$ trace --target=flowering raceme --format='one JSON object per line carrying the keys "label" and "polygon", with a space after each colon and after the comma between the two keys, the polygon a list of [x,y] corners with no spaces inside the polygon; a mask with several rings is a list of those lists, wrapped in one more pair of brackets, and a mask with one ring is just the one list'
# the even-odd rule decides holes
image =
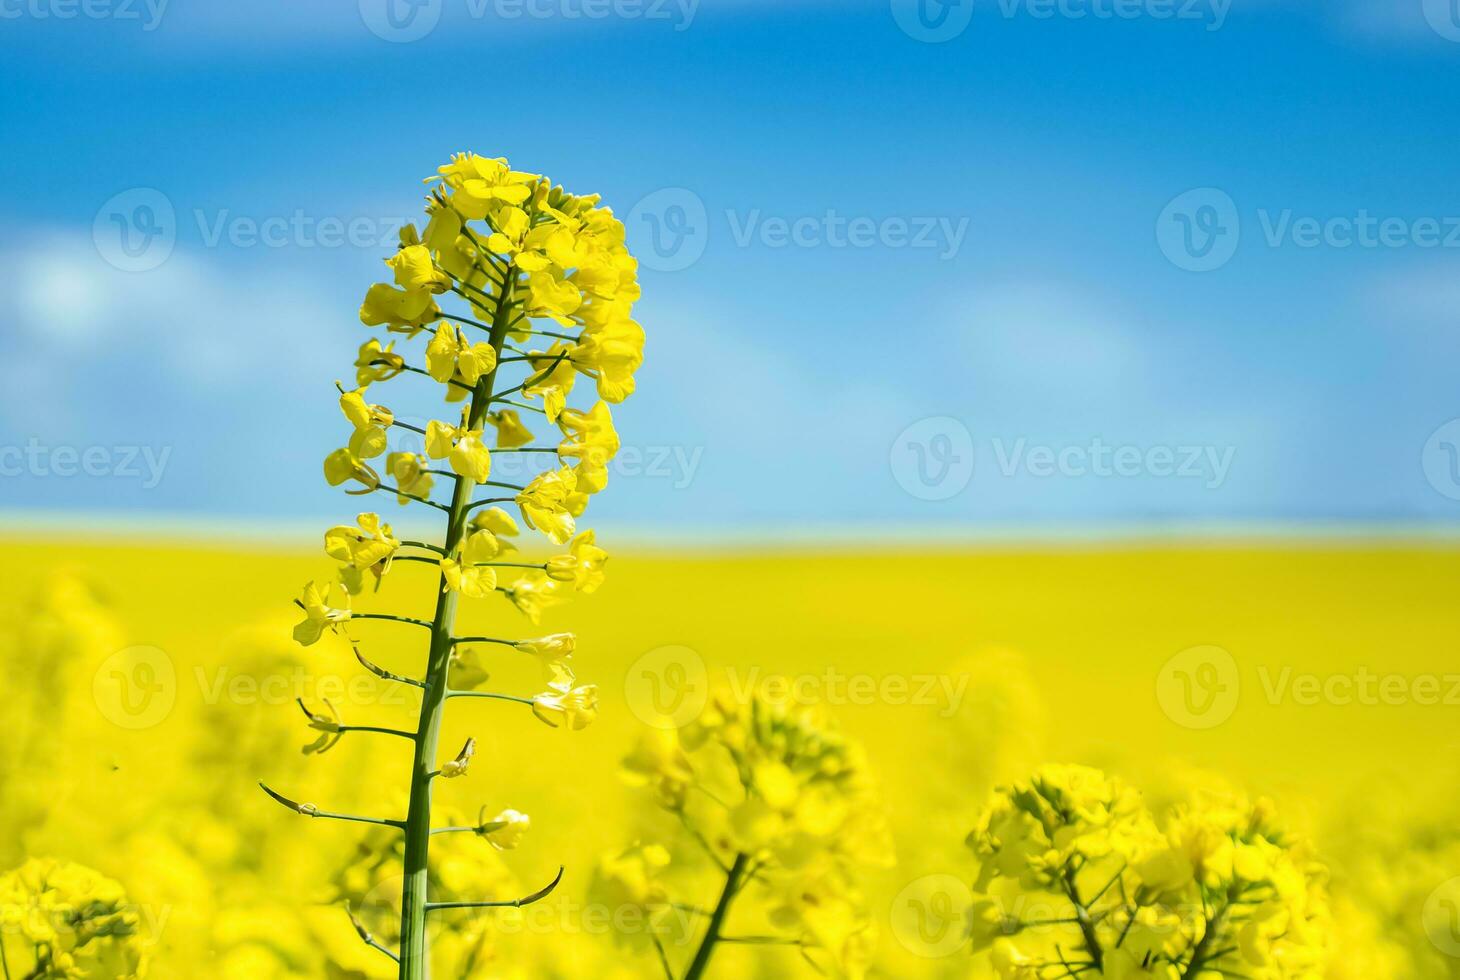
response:
{"label": "flowering raceme", "polygon": [[1076,766],[1047,766],[1028,780],[997,791],[967,841],[980,862],[969,920],[974,950],[988,950],[999,977],[1028,980],[1081,976],[1175,980],[1237,976],[1269,980],[1323,976],[1330,931],[1325,872],[1305,846],[1276,827],[1269,803],[1206,795],[1181,806],[1159,827],[1135,789],[1098,771]]}
{"label": "flowering raceme", "polygon": [[52,980],[98,977],[132,980],[146,974],[146,955],[139,937],[139,915],[129,906],[121,885],[85,867],[52,860],[30,859],[21,867],[0,876],[0,949],[7,976]]}
{"label": "flowering raceme", "polygon": [[[608,555],[579,523],[593,495],[607,488],[609,463],[620,446],[609,408],[632,394],[645,334],[631,316],[638,295],[637,265],[625,247],[623,226],[596,196],[574,196],[539,175],[511,170],[505,161],[461,153],[431,177],[425,229],[403,228],[397,253],[386,260],[392,279],[369,287],[360,310],[360,321],[398,336],[368,340],[355,352],[355,388],[337,387],[350,434],[323,462],[326,481],[359,496],[378,492],[444,514],[444,531],[439,541],[402,540],[376,511],[327,531],[324,552],[339,563],[335,579],[306,584],[294,639],[307,647],[327,636],[366,621],[391,622],[430,629],[430,644],[419,679],[386,672],[355,649],[362,664],[381,678],[420,690],[420,718],[409,731],[352,724],[332,702],[299,705],[319,738],[307,751],[325,752],[351,732],[409,738],[414,757],[405,819],[336,814],[265,789],[276,801],[304,815],[372,824],[399,836],[399,929],[360,931],[367,944],[398,961],[401,978],[423,977],[428,959],[425,918],[442,904],[427,895],[432,835],[471,830],[492,850],[515,848],[530,824],[530,817],[508,807],[470,827],[437,827],[431,808],[432,780],[467,778],[476,741],[470,739],[452,758],[438,758],[442,717],[449,698],[479,698],[526,707],[545,725],[577,732],[593,722],[598,704],[597,686],[579,682],[571,661],[577,638],[566,632],[538,638],[456,636],[458,603],[503,598],[535,624],[546,608],[599,588]],[[358,610],[353,600],[417,563],[436,567],[437,593],[431,619]],[[544,690],[534,695],[480,691],[488,676],[485,650],[529,655],[544,664]],[[450,413],[417,427],[402,420],[379,389],[389,381],[402,387],[433,382]],[[515,504],[525,525],[567,551],[536,562],[512,555],[518,522],[497,504]],[[493,456],[546,460],[541,472],[521,485],[493,478]],[[577,409],[567,405],[578,374],[593,380],[600,400]],[[451,908],[485,908],[534,902],[551,892],[556,880],[537,893],[509,901],[452,900]],[[562,434],[537,446],[533,416]],[[393,432],[418,442],[391,452]],[[399,953],[373,938],[376,931],[400,942]],[[493,487],[499,495],[476,498],[479,487]],[[502,382],[506,371],[518,371],[521,380]],[[450,491],[448,500],[435,497],[438,486]]]}
{"label": "flowering raceme", "polygon": [[[824,709],[768,700],[759,693],[740,701],[729,686],[715,691],[698,717],[680,726],[651,730],[622,764],[628,783],[652,788],[659,806],[673,814],[726,878],[696,952],[683,975],[688,980],[702,975],[717,944],[746,940],[724,933],[732,902],[752,884],[777,934],[754,941],[798,948],[824,972],[843,977],[862,977],[871,963],[877,932],[856,885],[863,868],[891,866],[894,856],[880,805],[859,746],[837,733]],[[638,846],[603,859],[596,879],[602,901],[638,904],[662,920],[666,891],[657,879],[669,863],[668,852],[656,845]],[[662,957],[666,955],[657,931],[647,930]]]}

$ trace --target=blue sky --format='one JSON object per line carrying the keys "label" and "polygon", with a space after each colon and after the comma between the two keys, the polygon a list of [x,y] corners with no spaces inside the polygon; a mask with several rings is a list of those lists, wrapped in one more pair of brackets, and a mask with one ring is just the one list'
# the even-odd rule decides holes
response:
{"label": "blue sky", "polygon": [[[1454,178],[1460,14],[1448,0],[988,0],[972,8],[914,0],[438,0],[386,21],[384,0],[228,5],[187,0],[0,0],[0,240],[7,285],[0,297],[0,510],[229,521],[334,518],[356,506],[322,485],[318,460],[344,438],[332,391],[366,333],[354,314],[399,222],[419,213],[422,178],[456,149],[501,156],[614,204],[644,265],[639,316],[650,336],[638,395],[616,414],[629,453],[592,515],[600,522],[666,530],[1037,526],[1071,530],[1119,524],[1305,522],[1455,526],[1460,510],[1460,272],[1460,198]],[[118,220],[147,213],[167,232],[138,257],[117,251]],[[396,411],[425,416],[432,404],[403,397]]]}

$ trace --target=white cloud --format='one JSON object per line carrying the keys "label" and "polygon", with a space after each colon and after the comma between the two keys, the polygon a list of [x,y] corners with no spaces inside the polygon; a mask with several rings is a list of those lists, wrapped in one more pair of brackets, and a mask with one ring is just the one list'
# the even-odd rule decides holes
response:
{"label": "white cloud", "polygon": [[214,259],[179,250],[158,268],[145,272],[124,272],[106,264],[88,239],[58,234],[32,246],[0,253],[0,262],[13,271],[16,287],[8,296],[7,320],[14,325],[16,346],[9,356],[23,370],[62,379],[81,368],[142,361],[163,369],[170,379],[192,385],[232,387],[269,369],[295,373],[299,362],[320,360],[338,347],[326,325],[333,319],[344,325],[349,317],[323,307],[304,279],[271,268],[251,269],[247,275],[231,275]]}
{"label": "white cloud", "polygon": [[1449,263],[1393,271],[1373,280],[1364,290],[1363,301],[1374,317],[1384,323],[1403,321],[1420,325],[1449,327],[1456,331],[1456,336],[1460,339],[1460,265]]}

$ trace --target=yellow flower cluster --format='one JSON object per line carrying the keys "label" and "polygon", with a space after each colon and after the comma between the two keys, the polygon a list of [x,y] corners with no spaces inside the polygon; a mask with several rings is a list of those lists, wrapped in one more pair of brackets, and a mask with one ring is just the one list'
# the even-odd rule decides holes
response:
{"label": "yellow flower cluster", "polygon": [[[639,294],[636,262],[625,248],[623,224],[595,196],[573,196],[538,175],[511,170],[505,161],[460,153],[433,178],[426,228],[403,228],[399,252],[386,261],[394,281],[371,286],[360,310],[362,322],[410,337],[430,333],[415,365],[392,342],[369,339],[356,353],[356,389],[341,392],[340,409],[352,426],[348,442],[325,459],[324,473],[330,485],[358,484],[353,493],[392,492],[400,504],[430,503],[439,478],[508,488],[525,524],[571,551],[503,586],[488,565],[506,547],[499,537],[517,533],[516,522],[495,507],[498,527],[483,526],[480,513],[472,522],[474,533],[442,561],[447,587],[478,599],[499,591],[535,623],[545,607],[597,586],[606,554],[576,526],[592,496],[607,488],[610,463],[621,447],[609,407],[633,394],[645,335],[631,313]],[[316,583],[305,590],[299,639],[306,644],[350,618],[350,596],[361,593],[361,572],[369,568],[378,582],[397,543],[375,513],[361,516],[362,532],[374,551],[395,544],[366,566],[337,539],[326,547],[345,563],[339,589]],[[446,402],[461,402],[483,392],[452,421],[432,419],[421,429],[399,420],[392,409],[368,400],[371,386],[405,376],[427,377],[444,386]],[[558,461],[520,486],[491,483],[493,453],[553,453]],[[523,421],[522,412],[537,414],[561,431],[556,446],[530,447],[535,435]],[[600,400],[584,410],[567,407],[579,375],[593,379]],[[508,363],[525,366],[527,378],[503,391],[495,377]],[[420,446],[391,451],[392,428],[416,433]],[[462,314],[447,313],[440,303],[451,295],[463,304]],[[537,319],[578,333],[535,329]]]}
{"label": "yellow flower cluster", "polygon": [[1076,766],[1047,766],[1026,781],[998,790],[967,840],[980,862],[969,925],[975,950],[989,949],[996,973],[1009,980],[1039,980],[1086,975],[1167,980],[1237,976],[1268,980],[1323,976],[1331,934],[1326,872],[1304,844],[1276,827],[1269,803],[1207,795],[1180,806],[1159,826],[1135,789],[1098,771]]}
{"label": "yellow flower cluster", "polygon": [[117,980],[133,980],[145,974],[147,958],[139,934],[139,915],[128,903],[122,885],[88,868],[58,861],[32,858],[18,868],[0,876],[0,952],[7,976],[47,980],[108,977]]}
{"label": "yellow flower cluster", "polygon": [[[317,708],[298,700],[310,727],[321,733],[306,752],[325,752],[352,731],[409,738],[415,753],[405,820],[324,813],[264,787],[277,802],[302,814],[373,823],[404,832],[399,940],[402,978],[423,977],[426,965],[427,866],[434,833],[429,781],[467,777],[476,743],[470,738],[454,758],[440,759],[438,740],[448,698],[475,697],[522,704],[547,726],[578,731],[596,720],[597,686],[579,683],[570,659],[577,640],[571,633],[531,639],[455,635],[458,601],[503,597],[535,625],[548,607],[601,586],[608,554],[579,522],[593,495],[604,490],[620,443],[609,408],[633,394],[645,333],[631,317],[639,292],[636,263],[625,246],[623,224],[593,196],[575,196],[535,174],[512,170],[505,161],[461,153],[431,177],[425,229],[403,228],[397,253],[385,261],[393,280],[368,287],[359,319],[401,338],[365,341],[355,355],[355,389],[336,382],[350,435],[324,462],[325,481],[359,496],[379,492],[445,514],[441,541],[402,540],[377,512],[325,532],[324,551],[340,564],[333,580],[308,582],[296,603],[305,613],[293,635],[305,647],[362,620],[390,621],[429,628],[431,636],[424,677],[391,674],[360,655],[361,663],[376,675],[424,692],[418,724],[407,730],[350,724],[327,699]],[[431,618],[356,610],[353,600],[409,562],[434,566],[439,583]],[[487,679],[483,648],[509,647],[541,661],[547,688],[531,697],[477,690]],[[434,382],[452,414],[414,425],[376,398],[381,385],[420,384]],[[531,821],[510,808],[479,824],[479,833],[496,849],[514,846]],[[535,561],[517,553],[518,519],[497,504],[515,504],[522,523],[565,551]],[[493,460],[504,453],[515,461],[548,460],[521,483],[505,481]],[[581,410],[567,404],[579,375],[593,380],[599,401]],[[540,446],[524,413],[558,430]],[[501,380],[514,369],[523,375],[515,383]],[[499,496],[475,497],[486,486]]]}
{"label": "yellow flower cluster", "polygon": [[[878,932],[856,886],[861,870],[893,864],[892,848],[883,813],[861,747],[836,731],[825,709],[765,699],[762,687],[746,698],[727,685],[714,691],[699,716],[677,728],[655,729],[645,735],[622,766],[629,784],[653,787],[658,805],[674,814],[728,876],[725,894],[732,897],[753,882],[772,925],[783,931],[783,942],[799,947],[835,976],[862,977],[871,962]],[[605,858],[598,875],[626,900],[647,905],[659,894],[653,881],[668,863],[667,852],[652,845]],[[713,923],[702,942],[702,950],[723,939]]]}

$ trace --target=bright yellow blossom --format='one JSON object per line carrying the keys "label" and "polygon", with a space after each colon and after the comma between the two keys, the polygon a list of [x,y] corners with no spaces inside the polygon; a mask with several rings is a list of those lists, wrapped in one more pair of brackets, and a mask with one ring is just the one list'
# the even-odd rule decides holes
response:
{"label": "bright yellow blossom", "polygon": [[566,544],[575,530],[574,517],[568,511],[566,506],[569,495],[576,489],[576,476],[570,468],[563,467],[542,473],[531,481],[515,498],[528,526],[540,531],[557,544]]}
{"label": "bright yellow blossom", "polygon": [[560,668],[557,678],[548,684],[549,690],[533,697],[533,712],[540,720],[552,727],[563,727],[575,731],[585,728],[596,719],[598,708],[597,685],[577,686],[572,673]]}
{"label": "bright yellow blossom", "polygon": [[497,449],[514,449],[531,443],[534,437],[522,422],[517,412],[510,409],[505,409],[498,412],[489,413],[486,418],[487,423],[493,426],[497,431]]}
{"label": "bright yellow blossom", "polygon": [[362,570],[369,569],[379,578],[389,570],[390,560],[400,547],[400,541],[394,537],[391,526],[382,522],[377,513],[363,513],[357,516],[357,527],[344,525],[331,528],[325,535],[325,550],[329,556]]}
{"label": "bright yellow blossom", "polygon": [[382,346],[378,339],[372,338],[360,346],[355,364],[357,386],[362,389],[373,383],[387,381],[403,372],[405,365],[404,358],[393,351],[394,342]]}
{"label": "bright yellow blossom", "polygon": [[567,667],[576,646],[576,636],[568,631],[538,638],[518,641],[513,646],[519,651],[534,656],[542,663],[550,676],[557,676],[556,672],[561,668]]}
{"label": "bright yellow blossom", "polygon": [[336,595],[334,590],[329,587],[322,587],[312,580],[304,588],[301,604],[307,618],[294,627],[293,636],[301,645],[308,646],[318,641],[325,630],[335,628],[352,617],[348,595]]}
{"label": "bright yellow blossom", "polygon": [[523,393],[527,398],[542,397],[544,409],[548,421],[554,423],[565,408],[567,397],[572,391],[576,378],[576,373],[571,358],[572,349],[565,342],[557,341],[546,351],[533,351],[529,353],[529,365],[533,373]]}
{"label": "bright yellow blossom", "polygon": [[402,505],[410,503],[412,498],[428,499],[434,484],[434,477],[427,471],[429,467],[429,459],[422,455],[402,452],[389,454],[386,461],[386,468],[395,482],[398,503]]}
{"label": "bright yellow blossom", "polygon": [[483,341],[472,343],[467,340],[459,326],[442,322],[426,348],[426,357],[428,372],[434,380],[444,384],[458,377],[468,385],[475,385],[481,377],[495,369],[497,362],[496,352],[490,343]]}
{"label": "bright yellow blossom", "polygon": [[531,821],[528,815],[513,809],[505,809],[489,821],[479,822],[476,832],[497,850],[511,850],[517,847],[531,827]]}
{"label": "bright yellow blossom", "polygon": [[482,441],[483,429],[468,429],[465,424],[454,426],[433,419],[427,426],[425,445],[427,455],[434,459],[448,459],[453,471],[477,483],[484,483],[489,479],[491,468],[490,452]]}

